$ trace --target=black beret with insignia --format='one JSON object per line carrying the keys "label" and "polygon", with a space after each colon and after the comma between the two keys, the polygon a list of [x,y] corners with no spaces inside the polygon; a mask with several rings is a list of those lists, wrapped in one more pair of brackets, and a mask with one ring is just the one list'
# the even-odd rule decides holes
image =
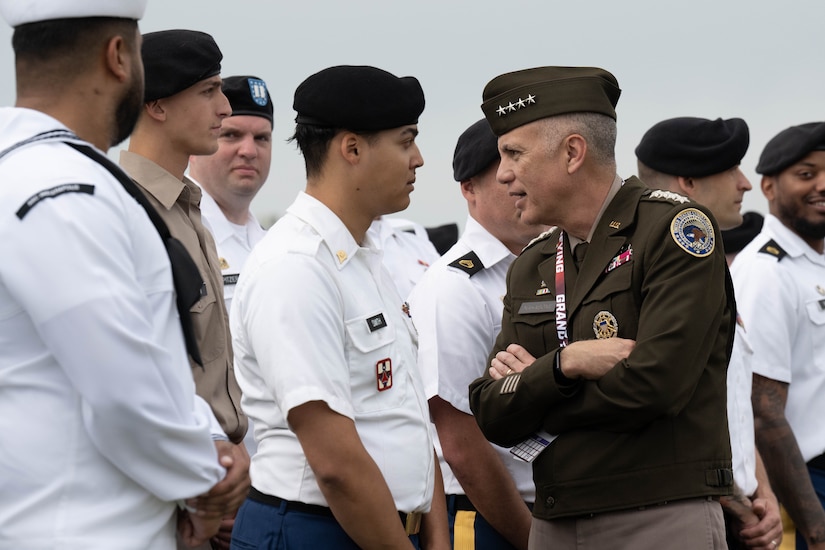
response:
{"label": "black beret with insignia", "polygon": [[749,146],[749,130],[745,121],[739,118],[710,120],[702,118],[688,117],[681,117],[665,120],[656,124],[645,133],[635,151],[636,155],[641,162],[659,172],[675,176],[700,178],[720,173],[739,165]]}
{"label": "black beret with insignia", "polygon": [[825,150],[825,122],[815,122],[789,127],[778,134],[767,143],[761,155],[755,171],[763,175],[771,176],[776,175],[797,162],[814,150]]}
{"label": "black beret with insignia", "polygon": [[273,105],[265,82],[260,78],[253,76],[231,76],[223,79],[222,90],[229,101],[232,111],[232,116],[240,115],[259,116],[273,122]]}
{"label": "black beret with insignia", "polygon": [[586,67],[560,67],[550,66],[527,69],[500,75],[489,82],[483,92],[483,102],[481,107],[494,133],[499,136],[518,127],[543,118],[570,113],[583,112],[601,113],[616,120],[615,107],[621,93],[617,80],[612,74],[600,68]]}
{"label": "black beret with insignia", "polygon": [[145,74],[145,83],[144,102],[149,102],[174,95],[204,79],[220,74],[222,54],[211,35],[197,31],[176,29],[143,34],[142,55]]}
{"label": "black beret with insignia", "polygon": [[743,223],[736,227],[728,230],[721,231],[721,236],[726,253],[738,253],[760,233],[764,223],[764,217],[757,212],[750,211],[743,214]]}
{"label": "black beret with insignia", "polygon": [[481,119],[465,130],[458,139],[453,158],[454,179],[459,182],[466,181],[480,173],[494,162],[500,159],[497,143],[497,137],[493,133],[486,119]]}
{"label": "black beret with insignia", "polygon": [[301,83],[295,91],[293,107],[297,113],[296,123],[331,128],[339,128],[353,131],[374,132],[416,123],[426,104],[420,82],[414,77],[397,77],[386,71],[370,66],[335,66],[323,70],[310,76]]}

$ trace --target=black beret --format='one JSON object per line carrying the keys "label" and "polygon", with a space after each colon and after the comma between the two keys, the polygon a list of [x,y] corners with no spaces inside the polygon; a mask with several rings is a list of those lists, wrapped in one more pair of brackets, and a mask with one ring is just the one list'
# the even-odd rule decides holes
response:
{"label": "black beret", "polygon": [[176,29],[143,34],[142,55],[145,74],[145,84],[144,103],[174,95],[202,80],[220,74],[222,54],[214,40],[209,34],[197,31]]}
{"label": "black beret", "polygon": [[756,212],[750,211],[743,214],[743,223],[736,227],[728,230],[721,231],[723,245],[726,253],[738,253],[752,240],[759,234],[764,223],[764,217]]}
{"label": "black beret", "polygon": [[397,77],[386,71],[370,66],[335,66],[323,70],[310,76],[299,85],[295,92],[293,106],[297,113],[296,122],[300,124],[367,132],[384,130],[417,123],[425,103],[423,91],[418,80],[413,77]]}
{"label": "black beret", "polygon": [[555,67],[550,66],[529,69],[503,74],[490,81],[483,91],[483,102],[481,107],[494,133],[499,136],[513,129],[539,119],[563,114],[579,112],[596,112],[616,119],[615,107],[621,93],[614,75],[602,69],[589,67]]}
{"label": "black beret", "polygon": [[481,119],[464,131],[458,139],[453,158],[454,179],[459,182],[465,181],[480,173],[494,162],[500,159],[497,143],[497,137],[493,133],[486,119]]}
{"label": "black beret", "polygon": [[713,120],[691,117],[681,117],[670,119],[657,123],[645,133],[635,151],[636,155],[641,162],[656,171],[674,176],[689,177],[704,177],[720,173],[739,165],[749,146],[749,130],[745,121],[739,118]]}
{"label": "black beret", "polygon": [[231,76],[223,79],[222,90],[229,101],[232,111],[232,116],[243,115],[259,116],[268,119],[272,124],[273,120],[273,105],[265,82],[260,78],[253,76]]}
{"label": "black beret", "polygon": [[756,169],[757,173],[770,176],[778,174],[806,156],[812,151],[825,149],[825,122],[813,122],[788,128],[779,133],[767,143],[761,155]]}

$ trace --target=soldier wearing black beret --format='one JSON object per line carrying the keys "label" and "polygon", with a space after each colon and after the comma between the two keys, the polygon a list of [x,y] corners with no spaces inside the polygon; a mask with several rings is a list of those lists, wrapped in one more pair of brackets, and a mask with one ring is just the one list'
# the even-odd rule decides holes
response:
{"label": "soldier wearing black beret", "polygon": [[482,110],[498,138],[501,160],[497,179],[505,184],[524,220],[558,227],[526,248],[510,267],[500,333],[490,354],[490,371],[470,385],[470,406],[486,437],[532,463],[536,490],[530,548],[670,548],[725,548],[725,527],[717,497],[732,492],[729,432],[725,421],[725,378],[735,318],[733,296],[725,281],[726,267],[716,225],[707,209],[678,194],[651,190],[634,177],[624,180],[615,173],[616,105],[621,91],[614,76],[603,69],[584,67],[540,67],[497,76],[484,88]]}
{"label": "soldier wearing black beret", "polygon": [[740,211],[744,193],[753,188],[739,167],[749,145],[749,130],[744,120],[737,118],[711,120],[693,117],[680,117],[665,120],[656,124],[645,133],[635,151],[638,159],[639,178],[651,188],[666,190],[682,194],[710,208],[721,228],[727,229],[740,225],[742,218]]}
{"label": "soldier wearing black beret", "polygon": [[238,369],[244,382],[244,407],[255,425],[258,452],[251,471],[255,483],[236,520],[233,538],[254,547],[266,547],[268,541],[288,538],[290,548],[446,547],[449,543],[443,487],[430,433],[430,421],[420,375],[415,364],[415,340],[410,311],[382,263],[382,252],[367,231],[374,219],[406,208],[423,158],[416,143],[418,119],[424,108],[424,95],[418,80],[368,66],[335,66],[311,75],[296,88],[293,105],[297,113],[294,139],[306,159],[307,186],[249,256],[233,296],[233,333]]}

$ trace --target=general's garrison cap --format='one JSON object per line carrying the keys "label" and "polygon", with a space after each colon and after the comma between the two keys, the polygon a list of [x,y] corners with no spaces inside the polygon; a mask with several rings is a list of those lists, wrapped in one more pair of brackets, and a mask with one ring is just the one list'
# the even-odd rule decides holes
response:
{"label": "general's garrison cap", "polygon": [[417,123],[425,104],[423,91],[418,80],[413,77],[397,77],[386,71],[370,66],[334,66],[313,74],[302,82],[295,91],[293,107],[297,112],[296,123],[324,127],[368,132],[384,130]]}
{"label": "general's garrison cap", "polygon": [[656,124],[645,133],[635,151],[636,155],[641,162],[656,171],[674,176],[691,177],[703,177],[717,174],[739,165],[749,146],[749,130],[745,121],[739,118],[713,120],[691,117],[680,117],[662,121]]}
{"label": "general's garrison cap", "polygon": [[253,76],[231,76],[223,79],[222,89],[229,102],[232,109],[232,116],[241,115],[259,116],[273,122],[273,105],[265,82],[260,78]]}
{"label": "general's garrison cap", "polygon": [[453,158],[454,179],[459,182],[465,181],[475,176],[484,170],[494,162],[500,159],[497,143],[497,137],[493,133],[486,119],[481,119],[465,130],[458,139]]}
{"label": "general's garrison cap", "polygon": [[140,20],[144,13],[147,0],[85,0],[81,1],[53,0],[0,0],[0,12],[10,26],[15,27],[25,24],[51,20],[73,18],[110,17]]}
{"label": "general's garrison cap", "polygon": [[778,134],[768,142],[763,150],[756,168],[756,172],[763,175],[771,176],[776,175],[797,162],[814,150],[825,150],[825,122],[814,122],[787,128]]}
{"label": "general's garrison cap", "polygon": [[528,69],[500,75],[489,82],[483,92],[482,110],[494,133],[499,136],[513,129],[539,119],[563,114],[579,112],[596,112],[616,119],[615,107],[621,92],[615,77],[604,69],[589,67],[563,67],[549,66]]}
{"label": "general's garrison cap", "polygon": [[736,227],[728,230],[721,231],[723,245],[726,253],[738,253],[760,233],[764,223],[764,217],[757,212],[750,211],[743,214],[743,223]]}
{"label": "general's garrison cap", "polygon": [[202,80],[220,74],[222,54],[211,35],[199,31],[175,29],[143,34],[142,55],[145,73],[145,88],[144,99],[146,103],[174,95]]}

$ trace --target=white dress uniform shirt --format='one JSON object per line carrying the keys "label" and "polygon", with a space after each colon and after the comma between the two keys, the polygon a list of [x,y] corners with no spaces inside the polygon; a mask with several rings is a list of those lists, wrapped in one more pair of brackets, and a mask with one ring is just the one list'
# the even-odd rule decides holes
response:
{"label": "white dress uniform shirt", "polygon": [[231,321],[236,363],[243,394],[243,408],[254,422],[258,451],[251,462],[252,485],[261,492],[289,500],[328,506],[298,440],[286,422],[289,410],[310,401],[324,401],[333,411],[352,419],[364,446],[378,465],[400,512],[428,511],[432,499],[435,467],[428,411],[416,361],[416,336],[402,301],[381,262],[381,253],[368,236],[360,247],[340,219],[320,201],[302,192],[249,256],[235,292]]}
{"label": "white dress uniform shirt", "polygon": [[751,401],[753,350],[750,345],[748,334],[741,318],[737,318],[733,349],[727,372],[727,406],[732,455],[732,465],[735,484],[741,489],[743,494],[749,497],[753,496],[758,486],[756,476],[754,419]]}
{"label": "white dress uniform shirt", "polygon": [[[463,235],[455,245],[430,267],[409,296],[410,311],[419,334],[418,363],[424,377],[425,392],[428,399],[437,395],[462,412],[470,414],[468,387],[471,382],[483,374],[488,366],[488,355],[500,330],[507,271],[515,256],[472,217],[468,217]],[[534,502],[535,494],[531,464],[515,459],[507,449],[491,444],[501,458],[525,501]],[[446,494],[465,494],[445,460],[437,434],[433,428],[437,452],[439,457]],[[448,265],[466,256],[470,252],[474,253],[484,267],[470,276],[466,270]]]}
{"label": "white dress uniform shirt", "polygon": [[438,252],[429,239],[425,228],[419,224],[406,219],[383,216],[373,222],[367,233],[383,252],[385,264],[401,297],[406,298],[428,268],[433,263],[439,258]]}
{"label": "white dress uniform shirt", "polygon": [[224,285],[224,295],[227,312],[231,311],[231,302],[241,269],[254,246],[263,238],[266,233],[252,212],[249,210],[247,223],[242,226],[230,222],[225,216],[216,202],[205,190],[200,205],[203,222],[213,235],[217,248]]}
{"label": "white dress uniform shirt", "polygon": [[[803,458],[807,461],[825,452],[825,431],[822,427],[825,416],[825,295],[825,256],[819,254],[772,215],[768,215],[761,233],[739,253],[731,267],[738,307],[748,333],[753,351],[753,373],[789,384],[785,414],[797,440]],[[787,254],[780,257],[759,251],[772,239]]]}
{"label": "white dress uniform shirt", "polygon": [[[42,142],[22,147],[0,161],[0,353],[0,547],[20,549],[174,549],[176,501],[205,493],[224,476],[209,432],[222,433],[207,404],[196,396],[177,311],[171,269],[164,246],[144,210],[106,169],[63,143]],[[67,128],[49,116],[32,110],[0,108],[0,151],[39,132]]]}

